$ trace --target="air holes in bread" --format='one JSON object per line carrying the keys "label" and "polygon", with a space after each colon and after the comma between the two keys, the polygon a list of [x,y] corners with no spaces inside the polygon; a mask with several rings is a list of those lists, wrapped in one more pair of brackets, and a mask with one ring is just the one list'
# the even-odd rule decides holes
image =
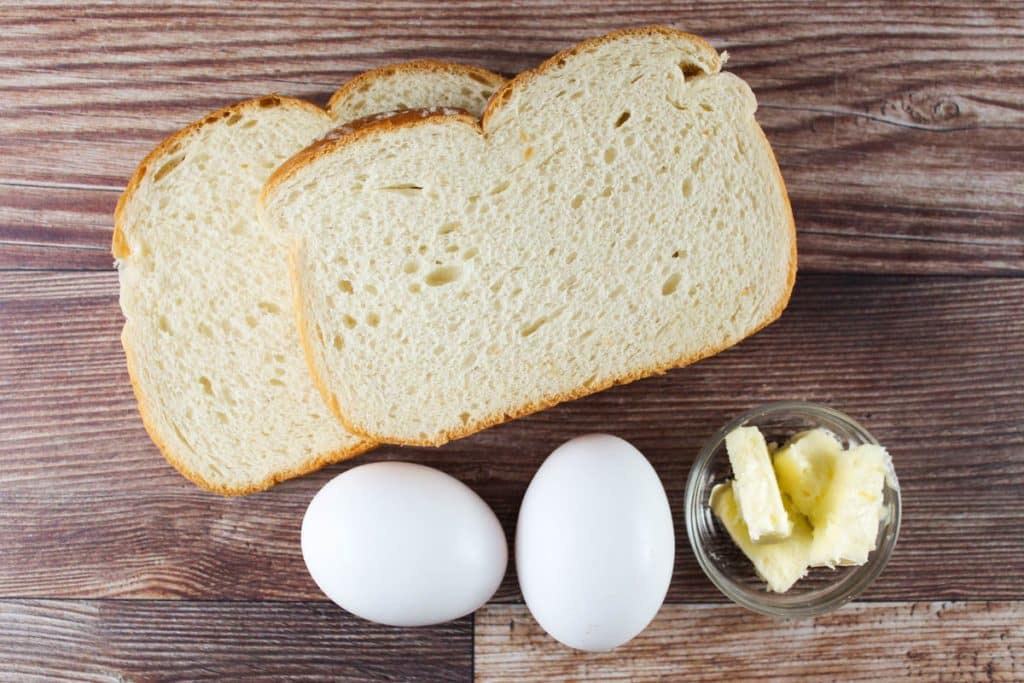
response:
{"label": "air holes in bread", "polygon": [[243,118],[242,114],[236,112],[228,117],[225,123],[229,126],[232,126],[236,124]]}
{"label": "air holes in bread", "polygon": [[617,119],[614,125],[615,128],[619,128],[623,126],[629,119],[631,115],[629,111],[624,111]]}
{"label": "air holes in bread", "polygon": [[202,387],[205,394],[212,396],[214,395],[212,388],[212,383],[210,379],[204,376],[200,376],[198,381]]}
{"label": "air holes in bread", "polygon": [[153,182],[158,182],[170,173],[184,161],[186,155],[182,154],[172,158],[163,164],[156,172],[153,178]]}
{"label": "air holes in bread", "polygon": [[175,433],[187,449],[194,452],[194,450],[190,443],[185,437],[181,430],[177,425],[172,423],[172,427]]}
{"label": "air holes in bread", "polygon": [[571,207],[574,209],[578,209],[582,204],[584,199],[583,195],[577,194],[571,202]]}
{"label": "air holes in bread", "polygon": [[340,280],[338,284],[339,290],[347,294],[352,294],[354,290],[351,281],[347,280]]}
{"label": "air holes in bread", "polygon": [[674,273],[666,279],[662,286],[662,295],[667,296],[675,292],[677,289],[681,279],[681,275],[678,273]]}
{"label": "air holes in bread", "polygon": [[[689,109],[687,105],[677,102],[670,97],[666,97],[667,101],[675,108],[681,111],[688,111]],[[650,122],[649,116],[648,118],[645,118],[645,122]]]}
{"label": "air holes in bread", "polygon": [[401,184],[397,184],[380,187],[381,190],[398,192],[399,193],[409,195],[414,195],[423,189],[422,186],[410,183],[403,183]]}
{"label": "air holes in bread", "polygon": [[409,259],[404,263],[403,268],[403,272],[407,274],[414,274],[419,268],[419,262],[414,259]]}
{"label": "air holes in bread", "polygon": [[461,268],[456,265],[446,265],[434,269],[425,276],[425,283],[432,287],[445,285],[455,281],[461,276]]}
{"label": "air holes in bread", "polygon": [[458,230],[461,226],[459,222],[448,222],[438,227],[438,235],[446,235]]}
{"label": "air holes in bread", "polygon": [[693,194],[693,183],[691,178],[687,177],[682,184],[682,193],[685,198],[689,199]]}
{"label": "air holes in bread", "polygon": [[704,74],[703,69],[697,65],[685,62],[682,62],[678,65],[685,80],[690,81]]}
{"label": "air holes in bread", "polygon": [[275,96],[269,96],[263,98],[258,101],[258,106],[262,108],[272,108],[277,106],[281,104],[281,100]]}
{"label": "air holes in bread", "polygon": [[605,150],[603,157],[605,162],[610,164],[614,161],[617,155],[616,148],[610,147]]}
{"label": "air holes in bread", "polygon": [[345,326],[350,329],[356,327],[357,321],[350,315],[346,314],[342,316],[342,321]]}
{"label": "air holes in bread", "polygon": [[258,303],[259,309],[265,313],[275,315],[280,313],[280,307],[273,303],[263,301]]}
{"label": "air holes in bread", "polygon": [[380,322],[380,318],[378,314],[374,313],[369,313],[366,318],[366,323],[371,327],[377,327]]}
{"label": "air holes in bread", "polygon": [[158,320],[158,326],[160,331],[168,334],[172,334],[171,328],[165,316],[160,316]]}

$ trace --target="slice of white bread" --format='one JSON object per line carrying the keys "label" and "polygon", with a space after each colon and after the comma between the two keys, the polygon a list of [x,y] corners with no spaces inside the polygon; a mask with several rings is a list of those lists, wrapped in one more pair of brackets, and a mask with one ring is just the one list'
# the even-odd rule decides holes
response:
{"label": "slice of white bread", "polygon": [[437,106],[460,108],[476,116],[481,115],[489,98],[506,80],[502,76],[477,67],[429,60],[418,60],[377,68],[353,78],[336,91],[328,103],[328,110],[337,122],[343,123],[382,112]]}
{"label": "slice of white bread", "polygon": [[667,28],[651,27],[622,31],[582,43],[510,81],[491,98],[482,121],[450,110],[407,112],[344,129],[298,154],[273,175],[263,192],[264,219],[293,235],[292,259],[301,335],[317,382],[332,410],[349,429],[380,441],[435,445],[556,403],[694,362],[731,346],[778,318],[788,301],[796,269],[795,231],[787,195],[770,147],[754,117],[757,101],[744,81],[720,70],[721,58],[705,40]]}
{"label": "slice of white bread", "polygon": [[[167,458],[184,475],[204,488],[228,495],[249,493],[367,450],[373,443],[346,432],[328,412],[311,381],[295,327],[287,264],[287,242],[280,233],[264,229],[257,216],[257,195],[276,165],[330,129],[335,122],[325,111],[305,101],[270,95],[236,104],[207,116],[164,141],[140,165],[116,208],[113,252],[118,261],[122,307],[126,320],[122,339],[140,411],[149,434]],[[450,101],[448,91],[429,87],[477,87],[478,69],[467,69],[460,80],[455,66],[445,81],[425,79],[420,68],[401,69],[385,80],[392,86],[414,88],[419,106]],[[386,89],[375,87],[355,105],[336,95],[334,102],[345,111],[369,113],[393,106]]]}

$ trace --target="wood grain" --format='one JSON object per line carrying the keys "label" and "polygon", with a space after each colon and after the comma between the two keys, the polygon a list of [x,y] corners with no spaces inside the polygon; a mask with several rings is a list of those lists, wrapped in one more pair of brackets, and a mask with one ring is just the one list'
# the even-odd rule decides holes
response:
{"label": "wood grain", "polygon": [[5,681],[241,681],[470,681],[472,668],[472,619],[468,618],[442,625],[415,629],[396,629],[362,621],[325,602],[254,603],[222,602],[4,600],[0,602],[0,667]]}
{"label": "wood grain", "polygon": [[627,645],[608,653],[585,653],[569,650],[546,635],[522,606],[490,605],[477,613],[474,653],[477,680],[483,682],[573,681],[592,680],[615,681],[923,681],[1020,681],[1024,676],[1024,602],[966,603],[935,602],[906,604],[853,604],[833,614],[810,620],[787,622],[752,614],[734,606],[665,606],[647,630]]}
{"label": "wood grain", "polygon": [[[466,61],[514,74],[580,39],[627,25],[666,23],[699,33],[731,53],[730,68],[749,81],[762,102],[759,116],[777,152],[792,198],[801,235],[802,267],[812,271],[914,273],[1024,273],[1024,190],[1019,162],[1024,152],[1024,10],[1019,3],[989,3],[983,8],[948,6],[938,16],[911,3],[831,3],[812,13],[797,4],[729,2],[681,7],[674,3],[618,0],[596,6],[544,1],[518,3],[484,2],[426,11],[420,3],[252,3],[240,6],[198,1],[177,6],[87,3],[73,7],[8,3],[4,10],[5,35],[0,59],[0,268],[105,268],[106,235],[90,234],[91,254],[55,224],[42,238],[35,231],[40,216],[25,215],[22,183],[102,189],[89,206],[113,205],[103,190],[121,188],[142,156],[160,139],[209,110],[232,101],[274,90],[323,102],[339,84],[364,68],[419,56]],[[38,240],[59,245],[51,251],[38,247]]]}
{"label": "wood grain", "polygon": [[110,270],[113,262],[110,247],[113,222],[112,216],[120,191],[75,187],[48,187],[0,183],[0,270],[33,270],[52,269],[75,270]]}
{"label": "wood grain", "polygon": [[[674,507],[679,551],[670,601],[721,601],[688,552],[681,502],[687,472],[702,443],[732,416],[761,402],[800,397],[840,407],[864,422],[893,453],[904,496],[904,523],[900,544],[886,572],[865,597],[869,599],[1024,599],[1024,511],[1020,493],[1024,484],[1024,279],[902,278],[872,276],[801,276],[789,309],[779,322],[732,350],[693,366],[551,409],[434,450],[388,447],[358,460],[405,459],[439,467],[471,485],[494,507],[511,539],[520,498],[539,464],[561,441],[581,433],[608,430],[632,441],[649,457],[662,478]],[[320,485],[349,466],[344,464],[249,498],[228,500],[197,490],[165,464],[139,425],[119,348],[115,276],[110,273],[0,273],[0,528],[0,596],[233,598],[250,600],[316,598],[319,593],[302,568],[297,534],[303,510]],[[497,597],[504,602],[520,599],[511,570]]]}

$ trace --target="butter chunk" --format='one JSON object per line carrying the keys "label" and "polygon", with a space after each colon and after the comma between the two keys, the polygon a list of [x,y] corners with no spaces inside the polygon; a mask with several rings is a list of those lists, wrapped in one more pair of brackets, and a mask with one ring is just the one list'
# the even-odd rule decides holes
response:
{"label": "butter chunk", "polygon": [[760,544],[752,542],[742,515],[731,483],[719,484],[712,490],[710,504],[713,512],[727,530],[733,541],[752,562],[757,573],[767,584],[769,590],[779,593],[786,592],[807,573],[812,537],[812,531],[806,520],[800,514],[794,514],[791,523],[791,534],[784,540],[768,544]]}
{"label": "butter chunk", "polygon": [[790,498],[795,509],[808,517],[813,525],[821,522],[816,516],[832,478],[835,462],[842,452],[842,445],[829,433],[820,427],[797,434],[773,455],[773,465],[780,490]]}
{"label": "butter chunk", "polygon": [[875,549],[879,526],[884,513],[883,495],[889,460],[886,450],[877,445],[862,445],[843,453],[835,458],[831,478],[823,495],[810,516],[814,528],[809,561],[812,566],[860,565],[866,563],[870,552]]}
{"label": "butter chunk", "polygon": [[736,501],[750,540],[755,543],[775,542],[786,538],[791,534],[792,523],[783,503],[779,487],[764,437],[756,427],[739,427],[726,435],[726,445],[734,479],[733,488]]}

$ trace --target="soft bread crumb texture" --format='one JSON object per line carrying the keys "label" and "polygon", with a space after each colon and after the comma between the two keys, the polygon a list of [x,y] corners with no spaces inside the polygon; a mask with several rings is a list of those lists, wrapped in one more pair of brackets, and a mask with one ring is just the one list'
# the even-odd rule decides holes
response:
{"label": "soft bread crumb texture", "polygon": [[440,106],[458,108],[477,116],[482,113],[490,97],[506,81],[502,76],[476,67],[424,60],[383,67],[367,72],[349,81],[332,96],[327,109],[339,124],[381,112]]}
{"label": "soft bread crumb texture", "polygon": [[561,401],[692,362],[728,347],[774,320],[786,305],[795,275],[795,237],[788,198],[770,148],[754,118],[756,100],[744,81],[720,70],[720,58],[706,42],[674,31],[654,28],[622,32],[587,42],[510,81],[492,97],[481,126],[472,117],[439,115],[398,124],[381,121],[306,151],[279,171],[263,191],[267,218],[292,236],[300,322],[316,379],[335,413],[350,429],[381,441],[434,445]]}

